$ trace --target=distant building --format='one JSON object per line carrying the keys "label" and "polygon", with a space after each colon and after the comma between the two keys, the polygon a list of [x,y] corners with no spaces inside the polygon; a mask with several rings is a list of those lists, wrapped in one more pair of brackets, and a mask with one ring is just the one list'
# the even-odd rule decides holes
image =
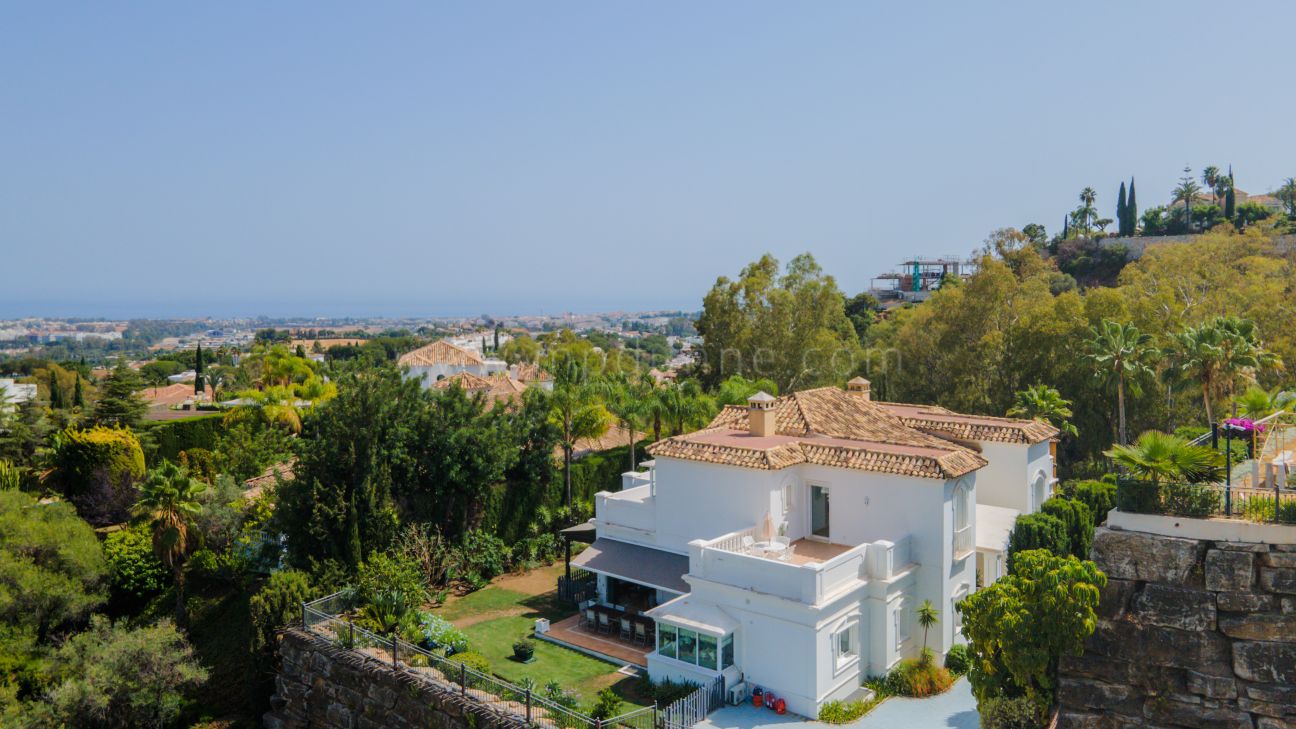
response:
{"label": "distant building", "polygon": [[501,360],[486,360],[476,352],[456,345],[446,340],[440,340],[402,355],[397,364],[408,368],[407,377],[420,380],[425,388],[431,388],[440,379],[462,372],[467,372],[480,377],[486,377],[495,372],[504,372],[507,368],[507,364]]}
{"label": "distant building", "polygon": [[36,384],[19,384],[12,378],[0,378],[0,412],[10,412],[19,405],[36,399],[38,388]]}
{"label": "distant building", "polygon": [[870,293],[881,301],[898,300],[909,302],[923,301],[934,291],[940,288],[942,282],[951,278],[966,279],[973,275],[978,267],[975,262],[951,257],[929,259],[919,258],[911,259],[901,263],[897,271],[878,275],[874,277]]}

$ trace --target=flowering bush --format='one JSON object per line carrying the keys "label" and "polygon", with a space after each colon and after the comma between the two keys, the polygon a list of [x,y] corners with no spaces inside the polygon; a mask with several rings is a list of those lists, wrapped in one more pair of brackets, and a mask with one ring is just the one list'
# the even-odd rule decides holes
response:
{"label": "flowering bush", "polygon": [[1229,418],[1224,420],[1224,427],[1223,431],[1226,437],[1248,437],[1254,434],[1264,433],[1265,429],[1265,425],[1257,422],[1249,418]]}

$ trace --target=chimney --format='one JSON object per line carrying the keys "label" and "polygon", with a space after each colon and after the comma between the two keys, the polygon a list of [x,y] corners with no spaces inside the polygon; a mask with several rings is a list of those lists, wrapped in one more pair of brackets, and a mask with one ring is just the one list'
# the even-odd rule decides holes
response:
{"label": "chimney", "polygon": [[776,398],[762,391],[748,398],[749,408],[748,418],[749,422],[749,433],[753,436],[772,436],[776,433],[775,418],[775,408]]}
{"label": "chimney", "polygon": [[867,401],[871,399],[871,395],[870,391],[871,387],[870,382],[866,379],[858,376],[847,382],[847,391],[851,394]]}

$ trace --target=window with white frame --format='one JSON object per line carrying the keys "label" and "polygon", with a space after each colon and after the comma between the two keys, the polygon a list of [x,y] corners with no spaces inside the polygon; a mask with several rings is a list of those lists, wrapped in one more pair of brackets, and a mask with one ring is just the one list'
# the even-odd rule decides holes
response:
{"label": "window with white frame", "polygon": [[955,485],[954,492],[953,554],[961,554],[972,550],[971,531],[971,523],[973,510],[972,495],[972,486],[964,479]]}
{"label": "window with white frame", "polygon": [[841,626],[833,636],[834,655],[836,664],[840,666],[856,659],[858,652],[858,622],[853,620]]}
{"label": "window with white frame", "polygon": [[900,650],[902,646],[910,637],[908,610],[908,601],[902,600],[897,606],[893,614],[893,626],[895,638],[895,649]]}
{"label": "window with white frame", "polygon": [[789,514],[792,508],[793,486],[791,483],[784,483],[781,488],[781,493],[780,493],[782,514],[785,518]]}

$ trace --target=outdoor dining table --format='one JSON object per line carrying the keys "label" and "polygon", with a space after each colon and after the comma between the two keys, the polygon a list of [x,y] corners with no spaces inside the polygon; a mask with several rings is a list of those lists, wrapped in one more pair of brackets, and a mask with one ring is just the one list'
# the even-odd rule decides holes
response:
{"label": "outdoor dining table", "polygon": [[780,555],[787,550],[787,545],[783,543],[770,541],[771,542],[758,542],[753,545],[753,549],[759,551],[774,555]]}

